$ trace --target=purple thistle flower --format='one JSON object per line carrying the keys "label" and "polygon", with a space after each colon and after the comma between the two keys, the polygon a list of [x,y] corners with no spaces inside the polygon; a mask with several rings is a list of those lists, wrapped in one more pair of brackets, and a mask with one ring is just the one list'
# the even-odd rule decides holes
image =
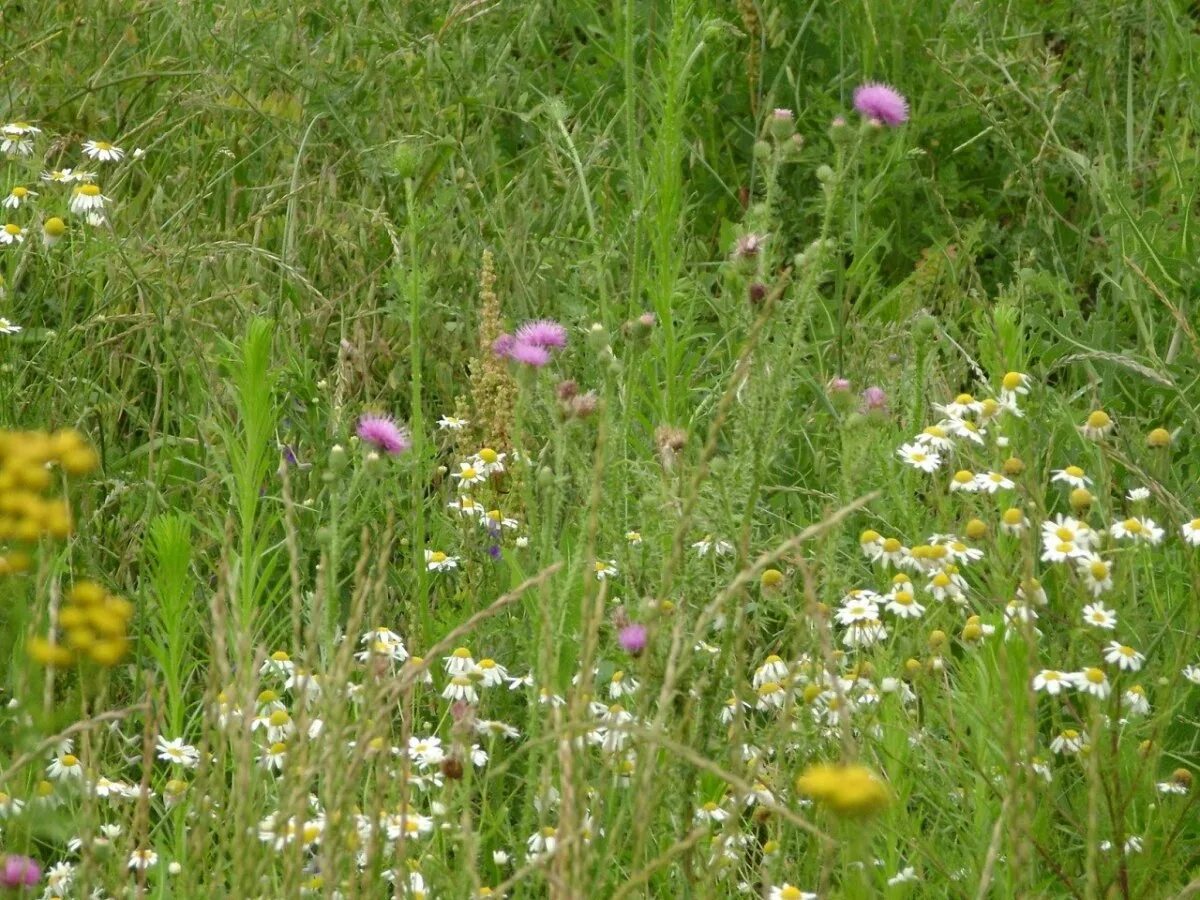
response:
{"label": "purple thistle flower", "polygon": [[646,626],[641,624],[633,623],[621,628],[618,633],[618,643],[621,648],[633,656],[639,656],[646,647],[648,634]]}
{"label": "purple thistle flower", "polygon": [[391,455],[398,455],[409,450],[411,446],[411,439],[406,430],[389,417],[366,414],[359,419],[356,431],[361,440]]}
{"label": "purple thistle flower", "polygon": [[493,341],[492,348],[493,353],[499,357],[508,357],[517,339],[511,334],[505,333],[500,335]]}
{"label": "purple thistle flower", "polygon": [[885,391],[881,388],[877,386],[870,386],[863,391],[861,395],[865,410],[869,412],[880,411],[886,410],[887,404],[887,396]]}
{"label": "purple thistle flower", "polygon": [[528,322],[521,326],[516,332],[515,337],[517,342],[543,348],[564,348],[568,340],[565,328],[560,324],[550,319],[542,319]]}
{"label": "purple thistle flower", "polygon": [[516,341],[508,352],[509,357],[517,362],[536,367],[542,367],[549,363],[551,357],[549,350],[542,346]]}
{"label": "purple thistle flower", "polygon": [[36,885],[42,875],[40,867],[36,861],[29,857],[13,854],[4,856],[2,868],[0,868],[0,886],[13,888]]}
{"label": "purple thistle flower", "polygon": [[854,105],[856,110],[864,116],[894,127],[902,124],[908,120],[908,104],[903,95],[888,85],[879,83],[866,83],[857,88],[854,93]]}

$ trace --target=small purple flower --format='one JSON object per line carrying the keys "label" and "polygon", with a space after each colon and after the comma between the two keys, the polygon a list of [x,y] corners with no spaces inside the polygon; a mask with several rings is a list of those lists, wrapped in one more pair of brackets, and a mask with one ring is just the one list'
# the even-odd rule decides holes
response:
{"label": "small purple flower", "polygon": [[646,625],[632,623],[621,628],[618,633],[618,645],[632,656],[639,656],[646,647],[648,635]]}
{"label": "small purple flower", "polygon": [[542,346],[516,341],[509,351],[508,356],[518,362],[535,367],[542,367],[549,363],[551,357],[549,350]]}
{"label": "small purple flower", "polygon": [[495,355],[499,357],[508,357],[516,341],[515,337],[507,332],[498,336],[494,341],[492,345],[492,350]]}
{"label": "small purple flower", "polygon": [[523,325],[516,331],[515,338],[516,342],[543,348],[564,348],[567,342],[567,334],[565,328],[560,324],[550,319],[541,319],[528,322]]}
{"label": "small purple flower", "polygon": [[877,386],[870,386],[863,391],[861,395],[863,401],[864,409],[869,412],[880,412],[886,410],[887,404],[887,396],[885,391],[881,388]]}
{"label": "small purple flower", "polygon": [[25,856],[12,854],[4,856],[2,867],[0,867],[0,886],[12,888],[35,885],[40,880],[41,872],[39,864],[31,858]]}
{"label": "small purple flower", "polygon": [[497,544],[493,544],[488,546],[488,552],[492,559],[497,560],[501,559],[502,553],[501,547]]}
{"label": "small purple flower", "polygon": [[851,387],[851,382],[847,379],[843,377],[834,377],[829,383],[828,388],[830,393],[845,393],[849,391]]}
{"label": "small purple flower", "polygon": [[857,111],[867,117],[893,127],[903,124],[908,118],[908,104],[903,95],[888,85],[879,83],[866,83],[857,88],[854,93],[854,106]]}
{"label": "small purple flower", "polygon": [[391,417],[366,414],[361,417],[357,426],[357,434],[361,440],[391,455],[400,455],[411,448],[411,438],[405,429],[397,424]]}

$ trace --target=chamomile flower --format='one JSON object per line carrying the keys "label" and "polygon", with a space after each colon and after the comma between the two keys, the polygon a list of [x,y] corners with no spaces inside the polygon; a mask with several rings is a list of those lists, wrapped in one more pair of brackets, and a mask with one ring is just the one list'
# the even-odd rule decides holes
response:
{"label": "chamomile flower", "polygon": [[1084,585],[1093,597],[1098,597],[1103,593],[1113,588],[1113,563],[1104,559],[1093,553],[1077,556],[1075,562],[1078,574]]}
{"label": "chamomile flower", "polygon": [[847,626],[860,622],[870,621],[878,619],[879,611],[875,601],[877,597],[873,592],[864,592],[859,596],[849,596],[834,616],[838,623]]}
{"label": "chamomile flower", "polygon": [[594,564],[594,572],[597,579],[602,580],[617,577],[618,571],[615,560],[596,560]]}
{"label": "chamomile flower", "polygon": [[1022,534],[1029,527],[1029,522],[1023,511],[1016,507],[1010,507],[1002,513],[1000,526],[1002,531],[1009,534],[1016,535]]}
{"label": "chamomile flower", "polygon": [[10,123],[0,127],[0,152],[13,156],[30,156],[33,152],[33,136],[42,130],[22,121],[16,123]]}
{"label": "chamomile flower", "polygon": [[1090,667],[1078,672],[1072,673],[1070,677],[1077,690],[1090,694],[1102,700],[1107,698],[1111,692],[1111,685],[1105,672],[1097,667]]}
{"label": "chamomile flower", "polygon": [[465,419],[452,416],[443,416],[437,420],[437,425],[441,430],[456,431],[461,431],[470,425],[469,421]]}
{"label": "chamomile flower", "polygon": [[1111,432],[1115,425],[1109,414],[1102,410],[1094,410],[1088,416],[1080,430],[1084,437],[1093,441],[1100,441]]}
{"label": "chamomile flower", "polygon": [[1158,526],[1153,520],[1148,518],[1131,517],[1114,523],[1111,528],[1111,533],[1116,540],[1128,539],[1138,543],[1159,544],[1164,536],[1164,530]]}
{"label": "chamomile flower", "polygon": [[381,658],[388,659],[398,662],[404,662],[409,655],[402,639],[399,635],[384,626],[367,632],[359,639],[363,649],[354,657],[362,663],[374,658]]}
{"label": "chamomile flower", "polygon": [[1020,397],[1028,394],[1031,380],[1027,374],[1011,371],[1004,375],[1001,384],[1000,401],[1007,405],[1015,405]]}
{"label": "chamomile flower", "polygon": [[1127,500],[1131,503],[1140,503],[1149,499],[1151,495],[1150,489],[1143,487],[1131,488],[1127,494]]}
{"label": "chamomile flower", "polygon": [[445,700],[466,702],[473,705],[478,702],[478,696],[474,680],[467,676],[453,676],[442,692],[442,696]]}
{"label": "chamomile flower", "polygon": [[871,528],[862,532],[859,538],[860,547],[864,555],[872,562],[878,560],[881,553],[884,540],[882,536],[876,531]]}
{"label": "chamomile flower", "polygon": [[1185,542],[1192,546],[1200,546],[1200,518],[1195,518],[1181,526],[1180,532]]}
{"label": "chamomile flower", "polygon": [[448,555],[441,551],[433,551],[426,549],[424,554],[426,565],[428,571],[449,571],[457,568],[459,561],[458,557]]}
{"label": "chamomile flower", "polygon": [[710,823],[719,824],[726,821],[731,814],[717,803],[712,801],[708,801],[697,808],[694,814],[695,821],[699,823]]}
{"label": "chamomile flower", "polygon": [[1033,689],[1037,692],[1043,692],[1055,696],[1074,685],[1070,674],[1056,670],[1044,669],[1035,675],[1032,682]]}
{"label": "chamomile flower", "polygon": [[768,900],[817,900],[818,895],[814,893],[804,891],[785,881],[782,885],[771,887],[768,893]]}
{"label": "chamomile flower", "polygon": [[83,153],[89,158],[101,162],[118,162],[124,157],[125,151],[109,142],[104,141],[88,140],[83,143],[82,148]]}
{"label": "chamomile flower", "polygon": [[1113,630],[1117,623],[1116,612],[1107,608],[1101,603],[1097,602],[1084,606],[1082,613],[1084,623],[1089,626],[1106,630]]}
{"label": "chamomile flower", "polygon": [[25,230],[15,223],[7,223],[0,230],[0,245],[9,245],[23,243],[25,239]]}
{"label": "chamomile flower", "polygon": [[[915,443],[923,446],[932,451],[939,453],[950,452],[954,447],[954,441],[946,429],[940,425],[930,425],[914,438]],[[903,453],[903,446],[899,452]],[[909,443],[909,447],[914,446]]]}
{"label": "chamomile flower", "polygon": [[949,419],[941,423],[942,427],[955,436],[982,447],[987,432],[969,419]]}
{"label": "chamomile flower", "polygon": [[752,686],[756,689],[765,683],[770,682],[785,683],[789,677],[789,668],[786,662],[779,656],[774,653],[766,657],[763,662],[755,671],[751,680]]}
{"label": "chamomile flower", "polygon": [[484,658],[477,663],[474,672],[483,687],[494,687],[505,683],[509,677],[506,669],[492,658]]}
{"label": "chamomile flower", "polygon": [[1050,479],[1052,483],[1063,483],[1073,487],[1086,487],[1092,483],[1092,480],[1085,474],[1083,469],[1074,465],[1069,465],[1060,470],[1054,470]]}
{"label": "chamomile flower", "polygon": [[1188,681],[1196,685],[1200,685],[1200,665],[1190,665],[1183,668],[1181,671],[1182,676]]}
{"label": "chamomile flower", "polygon": [[632,530],[625,532],[625,539],[630,546],[641,546],[643,542],[643,538],[640,532]]}
{"label": "chamomile flower", "polygon": [[1122,696],[1123,707],[1132,715],[1143,716],[1150,714],[1151,708],[1145,690],[1141,685],[1132,685]]}
{"label": "chamomile flower", "polygon": [[1144,655],[1127,645],[1123,645],[1116,641],[1111,641],[1105,649],[1105,661],[1112,665],[1116,665],[1123,671],[1138,672],[1142,667],[1145,659]]}
{"label": "chamomile flower", "polygon": [[78,779],[83,776],[83,768],[79,758],[69,752],[54,757],[47,769],[48,778],[59,781]]}
{"label": "chamomile flower", "polygon": [[69,205],[70,211],[78,215],[85,215],[91,213],[103,213],[107,203],[111,202],[109,198],[102,194],[100,186],[93,183],[83,183],[73,189]]}
{"label": "chamomile flower", "polygon": [[188,768],[196,768],[200,760],[199,751],[193,746],[185,743],[179,738],[169,740],[159,734],[156,744],[158,758],[163,761],[179,765]]}
{"label": "chamomile flower", "polygon": [[616,670],[611,677],[609,685],[609,695],[611,699],[618,699],[624,696],[630,696],[636,693],[640,683],[634,678],[625,674],[623,670]]}
{"label": "chamomile flower", "polygon": [[937,470],[943,461],[939,453],[923,444],[917,443],[902,444],[897,453],[901,460],[914,468],[927,473],[931,473]]}
{"label": "chamomile flower", "polygon": [[949,486],[950,492],[956,492],[975,493],[979,491],[979,485],[976,479],[975,473],[965,470],[958,470],[952,477]]}
{"label": "chamomile flower", "polygon": [[[781,683],[774,681],[763,682],[756,690],[757,698],[755,705],[758,710],[778,709],[783,707],[787,700],[787,692]],[[731,698],[732,708],[728,703],[726,709],[732,717],[737,712],[736,698]],[[721,718],[725,719],[724,712]]]}
{"label": "chamomile flower", "polygon": [[978,489],[981,493],[994,494],[1000,490],[1011,490],[1015,487],[1015,483],[1001,472],[990,471],[985,473],[978,473],[975,477]]}
{"label": "chamomile flower", "polygon": [[457,500],[453,500],[447,503],[447,508],[454,510],[463,516],[478,519],[483,517],[486,511],[483,505],[472,498],[468,496],[460,496]]}
{"label": "chamomile flower", "polygon": [[458,647],[448,656],[444,658],[445,670],[450,676],[469,675],[476,669],[476,663],[472,657],[469,649],[465,647]]}
{"label": "chamomile flower", "polygon": [[715,539],[711,534],[692,544],[692,548],[697,551],[697,554],[702,557],[711,554],[715,556],[726,556],[732,554],[734,548],[732,544],[725,540]]}
{"label": "chamomile flower", "polygon": [[487,480],[487,474],[484,470],[473,465],[471,461],[467,461],[459,463],[459,472],[451,473],[451,477],[458,480],[461,486],[469,486],[482,483]]}
{"label": "chamomile flower", "polygon": [[1086,733],[1081,733],[1073,729],[1064,729],[1051,741],[1050,750],[1056,754],[1076,754],[1089,742]]}
{"label": "chamomile flower", "polygon": [[878,619],[865,621],[859,621],[850,626],[842,637],[842,644],[848,648],[859,648],[871,646],[887,639],[889,631]]}
{"label": "chamomile flower", "polygon": [[947,404],[934,404],[935,409],[950,419],[962,419],[970,415],[977,414],[981,408],[981,404],[970,393],[962,393],[956,396],[954,400]]}
{"label": "chamomile flower", "polygon": [[14,186],[8,195],[0,204],[0,206],[10,209],[17,209],[32,198],[36,198],[38,194],[23,186]]}
{"label": "chamomile flower", "polygon": [[885,608],[886,611],[902,619],[919,618],[924,614],[925,608],[917,602],[912,591],[906,589],[891,592]]}
{"label": "chamomile flower", "polygon": [[132,870],[145,870],[154,866],[158,860],[158,855],[153,849],[143,848],[132,852],[128,862],[128,868]]}
{"label": "chamomile flower", "polygon": [[944,570],[934,574],[929,581],[927,588],[934,598],[940,602],[950,601],[961,604],[965,602],[965,590],[963,586],[961,576],[955,580],[954,573]]}
{"label": "chamomile flower", "polygon": [[22,326],[17,325],[8,319],[0,316],[0,334],[9,335],[20,333],[23,329]]}

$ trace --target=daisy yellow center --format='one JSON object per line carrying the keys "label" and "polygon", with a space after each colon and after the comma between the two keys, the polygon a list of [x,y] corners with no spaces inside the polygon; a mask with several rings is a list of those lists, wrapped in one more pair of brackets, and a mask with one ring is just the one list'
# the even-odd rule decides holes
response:
{"label": "daisy yellow center", "polygon": [[919,450],[915,450],[911,452],[910,457],[914,462],[921,462],[925,461],[928,457],[925,453]]}
{"label": "daisy yellow center", "polygon": [[97,150],[106,151],[111,150],[113,146],[111,143],[103,141],[93,141],[93,147]]}
{"label": "daisy yellow center", "polygon": [[29,194],[28,189],[24,187],[19,186],[13,188],[11,192],[12,197],[23,198]]}
{"label": "daisy yellow center", "polygon": [[462,477],[466,479],[473,479],[477,476],[477,472],[475,468],[468,466],[462,470]]}
{"label": "daisy yellow center", "polygon": [[498,454],[494,449],[485,447],[479,451],[479,458],[488,464],[494,464],[498,459]]}
{"label": "daisy yellow center", "polygon": [[1092,562],[1089,568],[1090,573],[1095,580],[1102,580],[1106,578],[1108,574],[1108,567],[1106,563],[1100,561]]}
{"label": "daisy yellow center", "polygon": [[993,399],[989,398],[982,401],[981,411],[984,416],[990,416],[995,415],[999,408],[999,403]]}
{"label": "daisy yellow center", "polygon": [[770,682],[765,682],[759,689],[759,694],[764,696],[772,694],[782,690],[781,686],[776,682],[772,681]]}
{"label": "daisy yellow center", "polygon": [[1111,419],[1108,414],[1103,411],[1098,410],[1090,413],[1087,419],[1087,424],[1090,428],[1097,429],[1107,428],[1111,423]]}
{"label": "daisy yellow center", "polygon": [[954,474],[954,482],[961,484],[966,484],[971,482],[974,478],[973,473],[967,470],[960,470]]}
{"label": "daisy yellow center", "polygon": [[260,704],[264,704],[274,702],[278,700],[278,694],[273,690],[264,690],[259,694],[257,699]]}
{"label": "daisy yellow center", "polygon": [[899,585],[904,584],[908,584],[911,580],[908,576],[902,573],[900,573],[892,578],[893,584]]}
{"label": "daisy yellow center", "polygon": [[62,766],[67,767],[73,767],[77,765],[78,761],[77,757],[71,754],[65,754],[60,761]]}
{"label": "daisy yellow center", "polygon": [[269,724],[273,727],[280,727],[285,725],[289,722],[291,717],[286,710],[274,710],[268,718]]}
{"label": "daisy yellow center", "polygon": [[77,189],[78,193],[90,197],[95,197],[100,195],[100,186],[93,184],[84,184]]}
{"label": "daisy yellow center", "polygon": [[279,742],[274,742],[269,749],[269,753],[274,756],[281,755],[286,752],[286,744]]}
{"label": "daisy yellow center", "polygon": [[797,888],[791,885],[788,885],[780,890],[779,894],[780,900],[801,900],[802,896],[802,892]]}
{"label": "daisy yellow center", "polygon": [[1123,524],[1124,524],[1125,529],[1131,533],[1136,534],[1141,533],[1143,529],[1143,525],[1139,520],[1131,518],[1126,520]]}
{"label": "daisy yellow center", "polygon": [[933,559],[943,559],[948,555],[949,551],[944,545],[933,545],[928,548],[927,555]]}
{"label": "daisy yellow center", "polygon": [[469,650],[464,647],[459,647],[452,652],[451,656],[461,659],[469,659],[471,655]]}
{"label": "daisy yellow center", "polygon": [[1010,391],[1014,391],[1022,385],[1023,379],[1021,373],[1015,372],[1007,372],[1003,378],[1002,383],[1003,388]]}
{"label": "daisy yellow center", "polygon": [[937,425],[933,426],[929,426],[924,429],[924,434],[936,438],[944,438],[946,433],[944,429]]}
{"label": "daisy yellow center", "polygon": [[1045,681],[1057,681],[1062,680],[1062,673],[1055,671],[1048,671],[1043,675]]}
{"label": "daisy yellow center", "polygon": [[1078,466],[1071,465],[1066,467],[1064,471],[1066,474],[1074,478],[1079,478],[1084,476],[1084,471]]}
{"label": "daisy yellow center", "polygon": [[284,651],[276,651],[271,656],[271,660],[277,662],[282,662],[289,661],[290,657],[288,653]]}
{"label": "daisy yellow center", "polygon": [[956,396],[955,403],[961,405],[968,405],[974,403],[974,399],[972,395],[968,393],[963,393]]}
{"label": "daisy yellow center", "polygon": [[1072,529],[1065,527],[1058,527],[1055,532],[1056,537],[1063,541],[1068,541],[1072,540],[1074,536],[1074,532]]}
{"label": "daisy yellow center", "polygon": [[1072,729],[1066,729],[1061,733],[1061,737],[1067,740],[1074,740],[1079,737],[1079,733]]}
{"label": "daisy yellow center", "polygon": [[1131,658],[1135,656],[1135,652],[1133,648],[1129,646],[1125,645],[1120,647],[1118,651],[1121,655],[1126,657]]}
{"label": "daisy yellow center", "polygon": [[441,551],[435,551],[431,553],[430,561],[434,563],[443,563],[447,558],[447,554]]}
{"label": "daisy yellow center", "polygon": [[1103,623],[1107,621],[1107,615],[1103,611],[1097,610],[1091,614],[1091,621],[1098,623]]}
{"label": "daisy yellow center", "polygon": [[10,235],[18,235],[22,232],[20,226],[12,223],[9,223],[4,226],[5,232]]}
{"label": "daisy yellow center", "polygon": [[1105,680],[1105,674],[1100,668],[1092,667],[1085,670],[1085,676],[1088,681],[1093,684],[1102,684]]}
{"label": "daisy yellow center", "polygon": [[876,543],[880,538],[879,533],[873,530],[866,530],[861,533],[860,538],[860,543],[865,544]]}
{"label": "daisy yellow center", "polygon": [[895,538],[890,538],[884,541],[883,548],[885,552],[892,553],[898,552],[902,546],[901,542]]}
{"label": "daisy yellow center", "polygon": [[1200,529],[1200,518],[1195,518],[1188,523],[1190,528],[1195,531]]}
{"label": "daisy yellow center", "polygon": [[948,575],[942,572],[934,576],[932,580],[933,586],[941,588],[949,587],[951,580]]}
{"label": "daisy yellow center", "polygon": [[773,664],[781,662],[781,657],[775,654],[771,654],[765,659],[764,664]]}
{"label": "daisy yellow center", "polygon": [[1022,521],[1023,515],[1019,509],[1015,508],[1008,508],[1003,514],[1002,518],[1004,523],[1011,526],[1017,525]]}
{"label": "daisy yellow center", "polygon": [[485,658],[478,663],[478,667],[481,669],[493,669],[497,667],[495,661],[489,658]]}
{"label": "daisy yellow center", "polygon": [[703,809],[707,812],[712,812],[716,810],[719,806],[714,802],[710,801],[703,804]]}
{"label": "daisy yellow center", "polygon": [[894,601],[903,606],[911,605],[913,601],[913,595],[907,591],[900,591],[895,594]]}
{"label": "daisy yellow center", "polygon": [[1058,544],[1056,549],[1060,552],[1066,554],[1071,553],[1074,549],[1073,543],[1066,541]]}

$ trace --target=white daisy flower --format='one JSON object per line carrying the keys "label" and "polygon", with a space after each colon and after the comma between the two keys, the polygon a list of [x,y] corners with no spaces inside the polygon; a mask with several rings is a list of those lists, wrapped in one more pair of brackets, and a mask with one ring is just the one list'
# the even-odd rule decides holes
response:
{"label": "white daisy flower", "polygon": [[0,204],[5,208],[12,209],[16,209],[29,200],[38,196],[38,194],[23,186],[15,186]]}
{"label": "white daisy flower", "polygon": [[451,431],[460,431],[466,428],[470,424],[468,420],[452,416],[443,416],[437,420],[437,426],[441,429]]}
{"label": "white daisy flower", "polygon": [[99,186],[93,183],[83,183],[74,188],[69,204],[69,208],[72,213],[79,215],[83,215],[91,213],[102,213],[107,203],[111,202],[109,198],[103,195]]}
{"label": "white daisy flower", "polygon": [[1035,692],[1044,692],[1051,695],[1056,696],[1073,685],[1073,680],[1069,674],[1056,670],[1047,669],[1039,672],[1033,679],[1032,685]]}
{"label": "white daisy flower", "polygon": [[82,149],[85,156],[101,162],[119,162],[125,155],[123,150],[108,142],[92,140],[83,142]]}
{"label": "white daisy flower", "polygon": [[15,223],[7,223],[0,230],[0,245],[9,245],[22,243],[25,239],[25,230]]}
{"label": "white daisy flower", "polygon": [[23,330],[22,326],[17,325],[6,318],[0,316],[0,334],[10,335],[19,333]]}
{"label": "white daisy flower", "polygon": [[449,571],[457,568],[459,561],[458,557],[448,555],[441,551],[431,551],[427,549],[424,554],[426,565],[428,571]]}
{"label": "white daisy flower", "polygon": [[929,449],[926,445],[917,443],[903,444],[896,452],[903,462],[923,472],[931,473],[937,470],[942,462],[942,458],[935,450]]}
{"label": "white daisy flower", "polygon": [[1194,518],[1180,527],[1181,534],[1184,540],[1192,546],[1200,546],[1200,518]]}
{"label": "white daisy flower", "polygon": [[1090,667],[1070,675],[1077,690],[1093,695],[1102,700],[1107,698],[1111,692],[1111,685],[1105,672],[1097,667]]}
{"label": "white daisy flower", "polygon": [[1057,754],[1076,754],[1089,742],[1086,733],[1081,733],[1073,729],[1064,729],[1051,742],[1050,749]]}
{"label": "white daisy flower", "polygon": [[1082,613],[1084,623],[1089,626],[1106,630],[1113,630],[1117,623],[1117,617],[1115,611],[1107,608],[1100,602],[1084,605]]}
{"label": "white daisy flower", "polygon": [[1094,598],[1113,588],[1112,563],[1093,553],[1089,553],[1075,558],[1078,575]]}
{"label": "white daisy flower", "polygon": [[979,473],[975,477],[979,491],[984,493],[993,494],[1000,490],[1013,490],[1016,484],[1002,473],[993,471],[983,473]]}
{"label": "white daisy flower", "polygon": [[1107,663],[1118,666],[1122,671],[1139,671],[1142,667],[1145,659],[1144,655],[1127,645],[1123,645],[1116,641],[1112,641],[1107,646],[1105,652],[1105,659]]}
{"label": "white daisy flower", "polygon": [[1115,539],[1129,539],[1137,543],[1148,543],[1155,546],[1160,543],[1164,536],[1164,530],[1158,526],[1152,519],[1146,518],[1131,517],[1115,523],[1111,526],[1111,533]]}
{"label": "white daisy flower", "polygon": [[1066,484],[1073,488],[1078,487],[1086,487],[1092,483],[1091,479],[1085,475],[1084,470],[1077,466],[1069,465],[1063,469],[1053,471],[1051,479],[1052,483],[1057,482]]}
{"label": "white daisy flower", "polygon": [[457,479],[462,487],[482,483],[487,480],[487,473],[483,470],[475,466],[469,461],[459,463],[459,472],[451,473],[451,477]]}

